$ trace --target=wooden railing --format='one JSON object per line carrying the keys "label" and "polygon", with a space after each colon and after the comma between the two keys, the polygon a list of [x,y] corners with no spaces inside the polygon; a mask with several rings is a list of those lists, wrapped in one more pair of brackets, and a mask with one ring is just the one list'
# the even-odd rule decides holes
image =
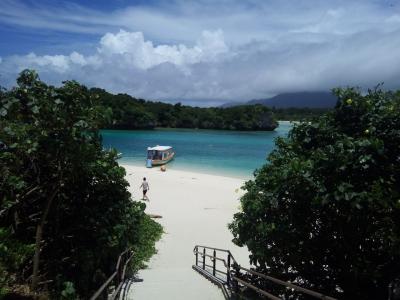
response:
{"label": "wooden railing", "polygon": [[[273,294],[254,284],[254,282],[264,281],[268,281],[288,289],[305,294],[314,298],[328,300],[337,300],[336,298],[330,297],[322,294],[276,278],[255,271],[247,268],[241,267],[236,261],[229,250],[215,248],[204,246],[196,245],[193,250],[195,257],[195,264],[193,268],[207,278],[211,280],[221,288],[226,299],[230,299],[233,294],[239,294],[244,287],[252,290],[258,294],[273,300],[282,300],[282,298]],[[249,280],[249,276],[253,278],[253,280]]]}
{"label": "wooden railing", "polygon": [[[133,257],[134,254],[132,249],[128,249],[119,255],[114,273],[110,276],[92,296],[90,300],[102,299],[112,300],[117,299],[121,291],[121,289],[125,281],[126,277],[126,270],[129,263]],[[110,290],[111,286],[114,288]]]}

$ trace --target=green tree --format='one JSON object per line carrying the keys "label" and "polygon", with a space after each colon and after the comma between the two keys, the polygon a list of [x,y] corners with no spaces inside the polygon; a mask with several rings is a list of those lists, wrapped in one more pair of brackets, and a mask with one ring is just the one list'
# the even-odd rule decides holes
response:
{"label": "green tree", "polygon": [[204,108],[187,106],[177,103],[175,105],[159,102],[146,101],[142,99],[137,99],[126,94],[113,95],[101,89],[94,88],[89,91],[95,97],[99,97],[99,103],[103,109],[110,112],[110,118],[101,124],[102,128],[117,129],[152,129],[156,127],[183,128],[217,129],[232,130],[273,130],[278,126],[272,110],[262,105],[247,105],[225,108]]}
{"label": "green tree", "polygon": [[[131,200],[124,169],[117,164],[117,151],[103,151],[98,129],[101,124],[107,121],[107,112],[99,105],[96,94],[91,94],[87,88],[73,81],[66,82],[58,88],[44,84],[35,72],[27,70],[22,72],[17,80],[17,86],[9,91],[2,91],[0,95],[0,167],[2,175],[0,182],[0,235],[6,238],[0,242],[0,251],[4,254],[0,259],[0,271],[8,275],[8,285],[30,281],[33,292],[42,289],[38,282],[48,282],[54,299],[68,286],[68,290],[86,298],[113,269],[117,256],[128,247],[133,247],[143,260],[154,252],[154,242],[160,235],[161,227],[144,214],[145,205]],[[133,268],[137,268],[143,261],[137,260]]]}
{"label": "green tree", "polygon": [[[267,164],[255,172],[255,179],[247,182],[244,187],[246,192],[241,201],[242,212],[236,214],[230,228],[238,245],[246,245],[251,253],[250,260],[259,270],[342,299],[387,299],[388,284],[400,276],[400,116],[400,93],[386,92],[376,89],[364,96],[356,89],[334,89],[339,101],[333,111],[313,121],[296,125],[286,138],[276,140],[276,149],[269,155]],[[290,291],[276,290],[282,294],[290,294]]]}
{"label": "green tree", "polygon": [[334,108],[298,108],[294,107],[284,108],[278,108],[272,107],[272,111],[277,119],[279,120],[298,121],[303,121],[312,119],[320,116],[332,110]]}

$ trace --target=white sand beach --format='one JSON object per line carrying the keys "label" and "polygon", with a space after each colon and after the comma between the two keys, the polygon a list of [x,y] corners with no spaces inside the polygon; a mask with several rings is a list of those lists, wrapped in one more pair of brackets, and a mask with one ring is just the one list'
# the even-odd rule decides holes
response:
{"label": "white sand beach", "polygon": [[131,286],[128,299],[224,299],[220,290],[214,285],[191,268],[195,261],[193,249],[196,244],[229,249],[240,264],[244,266],[248,265],[248,252],[246,248],[240,248],[232,243],[232,235],[227,228],[227,224],[232,221],[233,214],[239,210],[239,198],[242,193],[240,188],[245,181],[240,179],[183,171],[169,170],[167,164],[167,172],[161,172],[159,168],[148,169],[143,167],[123,165],[126,169],[131,192],[135,200],[141,199],[142,193],[139,187],[143,177],[147,178],[150,188],[148,195],[150,202],[146,202],[147,206],[146,212],[150,214],[157,214],[163,216],[158,220],[162,225],[165,232],[156,246],[158,253],[153,256],[148,264],[148,268],[140,271],[138,275],[145,281],[136,282]]}

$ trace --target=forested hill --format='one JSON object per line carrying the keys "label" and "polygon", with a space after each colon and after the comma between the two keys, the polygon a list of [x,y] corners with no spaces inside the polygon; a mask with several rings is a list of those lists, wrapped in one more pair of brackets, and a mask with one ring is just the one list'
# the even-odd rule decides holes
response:
{"label": "forested hill", "polygon": [[279,109],[295,108],[302,109],[333,109],[337,102],[337,97],[330,92],[321,91],[319,92],[299,92],[285,93],[279,94],[271,98],[260,99],[256,99],[245,102],[228,102],[220,106],[223,107],[229,107],[241,105],[261,104],[269,107],[273,107]]}
{"label": "forested hill", "polygon": [[267,107],[260,105],[246,105],[227,108],[216,108],[218,107],[205,108],[186,106],[179,103],[175,105],[161,102],[155,102],[138,99],[126,94],[119,94],[115,95],[98,88],[93,88],[89,91],[99,99],[101,105],[110,112],[110,119],[108,123],[104,124],[104,127],[110,129],[152,129],[156,127],[183,128],[215,129],[236,130],[274,130],[278,125],[271,110]]}
{"label": "forested hill", "polygon": [[327,108],[331,109],[335,106],[337,101],[337,97],[330,92],[297,92],[293,93],[285,93],[279,94],[271,98],[265,99],[251,100],[245,104],[262,104],[270,107],[281,108]]}

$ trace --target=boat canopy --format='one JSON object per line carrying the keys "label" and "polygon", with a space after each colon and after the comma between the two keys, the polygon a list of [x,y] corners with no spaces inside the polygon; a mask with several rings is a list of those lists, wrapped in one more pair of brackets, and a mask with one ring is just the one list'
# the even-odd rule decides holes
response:
{"label": "boat canopy", "polygon": [[160,146],[158,145],[154,147],[148,147],[147,150],[150,151],[152,150],[157,151],[166,151],[172,149],[172,147],[170,146]]}

